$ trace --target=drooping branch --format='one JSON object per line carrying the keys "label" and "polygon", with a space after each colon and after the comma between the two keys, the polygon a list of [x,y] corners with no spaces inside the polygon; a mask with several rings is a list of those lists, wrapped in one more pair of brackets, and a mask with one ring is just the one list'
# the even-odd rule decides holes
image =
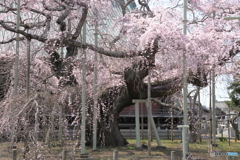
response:
{"label": "drooping branch", "polygon": [[25,113],[25,110],[30,103],[38,98],[40,96],[37,94],[32,98],[27,101],[27,102],[22,108],[15,116],[15,117],[19,117],[19,115],[21,115],[24,111]]}
{"label": "drooping branch", "polygon": [[80,35],[82,28],[83,25],[86,20],[88,12],[88,8],[87,4],[86,4],[82,2],[78,2],[78,5],[82,6],[82,15],[77,27],[75,32],[72,37],[73,40],[76,40],[79,35]]}
{"label": "drooping branch", "polygon": [[115,71],[111,69],[112,68],[108,66],[108,65],[102,56],[100,56],[100,61],[103,66],[112,74],[118,75],[122,75],[123,77],[123,72]]}
{"label": "drooping branch", "polygon": [[156,99],[157,98],[151,98],[151,100],[157,104],[160,104],[158,105],[162,106],[174,109],[180,111],[181,109],[177,107],[174,107],[174,104],[169,103],[171,104],[167,103],[165,103],[161,101]]}
{"label": "drooping branch", "polygon": [[181,89],[182,87],[182,78],[178,78],[180,77],[176,78],[170,79],[160,82],[156,82],[152,85],[151,86],[151,93],[152,97],[161,97],[174,94],[175,93]]}

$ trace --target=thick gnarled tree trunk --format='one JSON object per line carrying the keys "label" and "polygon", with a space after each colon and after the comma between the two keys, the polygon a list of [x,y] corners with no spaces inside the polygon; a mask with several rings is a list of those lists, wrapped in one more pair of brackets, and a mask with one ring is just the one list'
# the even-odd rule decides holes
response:
{"label": "thick gnarled tree trunk", "polygon": [[[129,106],[133,104],[132,101],[134,99],[147,99],[147,84],[145,84],[143,80],[148,74],[148,70],[149,68],[146,61],[140,61],[132,65],[132,67],[126,68],[124,72],[124,78],[126,85],[122,86],[117,86],[106,89],[101,95],[98,100],[99,104],[99,115],[100,115],[99,119],[98,130],[98,145],[103,146],[122,146],[128,143],[121,134],[118,125],[118,118],[120,113],[124,108]],[[182,82],[180,77],[175,79],[167,80],[163,82],[155,83],[157,84],[152,85],[151,91],[152,97],[162,97],[170,95],[176,92],[182,88]],[[92,144],[91,140],[91,133],[90,135],[88,144]]]}
{"label": "thick gnarled tree trunk", "polygon": [[8,58],[4,57],[6,58],[0,58],[0,101],[5,97],[6,93],[7,93],[10,86],[10,85],[11,80],[10,82],[11,71],[10,73],[12,66],[13,68],[13,60],[12,58]]}

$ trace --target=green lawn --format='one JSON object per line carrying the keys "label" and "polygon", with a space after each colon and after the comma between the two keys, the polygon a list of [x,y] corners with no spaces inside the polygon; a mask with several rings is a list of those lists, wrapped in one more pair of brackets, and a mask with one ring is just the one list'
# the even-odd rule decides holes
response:
{"label": "green lawn", "polygon": [[[151,144],[152,148],[150,157],[148,154],[148,149],[144,149],[141,151],[135,150],[135,140],[131,139],[127,141],[130,143],[126,146],[122,147],[100,148],[96,151],[92,151],[92,147],[87,147],[86,151],[90,159],[113,160],[113,154],[114,150],[118,150],[118,160],[142,160],[146,159],[157,160],[170,160],[171,151],[175,151],[176,160],[181,159],[182,149],[182,145],[180,140],[173,140],[175,141],[167,140],[161,140],[162,145],[168,148],[165,150],[158,150],[155,148],[157,144],[154,140]],[[31,144],[29,154],[27,155],[28,159],[42,159],[57,160],[61,159],[62,150],[67,150],[68,156],[68,160],[73,159],[71,160],[78,159],[81,152],[80,147],[75,147],[74,143],[77,142],[71,141],[66,142],[64,147],[58,146],[56,142],[52,143],[50,148],[43,146],[39,143],[38,149]],[[217,152],[238,152],[240,155],[240,142],[235,142],[231,139],[230,147],[228,141],[221,141],[217,140],[218,147],[212,149],[209,144],[209,140],[205,140],[201,143],[189,144],[189,153],[192,157],[192,159],[209,159],[226,160],[227,156],[211,157],[209,151],[213,150]],[[11,160],[12,154],[12,150],[9,149],[9,143],[0,143],[0,160]],[[23,150],[23,143],[17,143],[18,159],[22,160]],[[37,150],[38,152],[38,158],[33,158]],[[140,142],[146,144],[148,143],[147,139]],[[240,156],[236,157],[232,157],[231,159],[240,159]]]}

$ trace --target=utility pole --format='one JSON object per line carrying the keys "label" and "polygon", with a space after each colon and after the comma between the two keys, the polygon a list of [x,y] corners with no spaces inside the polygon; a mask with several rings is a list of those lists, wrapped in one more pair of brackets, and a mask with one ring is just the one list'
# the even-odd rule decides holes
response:
{"label": "utility pole", "polygon": [[171,118],[171,141],[173,141],[173,108],[172,106],[170,114]]}
{"label": "utility pole", "polygon": [[28,38],[27,41],[27,72],[26,87],[26,94],[27,98],[29,98],[30,90],[30,68],[31,62],[30,61],[30,57],[31,47],[30,49],[31,45],[30,47],[31,43],[31,39]]}
{"label": "utility pole", "polygon": [[[99,53],[95,52],[94,59],[94,86],[93,93],[94,105],[93,110],[94,108],[93,119],[93,150],[97,150],[97,119],[98,105],[97,96],[98,84],[97,86],[98,78],[98,71],[97,67],[98,63],[98,54]],[[98,44],[98,33],[97,28],[98,30],[97,18],[96,18],[95,31],[94,35],[95,37],[95,46],[99,45]],[[96,17],[97,17],[97,10],[96,12]]]}
{"label": "utility pole", "polygon": [[144,118],[143,115],[144,117],[143,112],[143,106],[144,105],[140,104],[141,108],[141,138],[143,141],[144,137]]}
{"label": "utility pole", "polygon": [[200,87],[197,87],[198,93],[198,109],[199,123],[199,141],[202,142],[201,134],[202,124],[202,106],[200,100]]}
{"label": "utility pole", "polygon": [[[215,92],[215,65],[213,65],[212,72],[212,103],[211,101],[212,105],[212,132],[213,144],[211,144],[215,147],[217,147],[216,142],[216,116],[215,103],[216,99]],[[213,13],[213,19],[215,19],[216,12],[214,10]]]}
{"label": "utility pole", "polygon": [[151,69],[149,66],[148,73],[148,87],[147,92],[148,98],[147,96],[147,101],[146,105],[148,109],[148,156],[151,156],[151,144],[152,134],[151,119],[150,115],[152,114],[151,98],[151,83],[150,85],[151,78],[150,69]]}
{"label": "utility pole", "polygon": [[[188,120],[187,114],[188,110],[187,109],[187,80],[186,63],[186,49],[184,49],[183,54],[183,125],[181,126],[177,126],[182,128],[182,136],[183,154],[183,158],[181,159],[185,160],[187,159],[188,147],[188,138],[187,140],[188,128],[189,128],[187,118]],[[183,3],[183,32],[185,36],[187,33],[187,21],[188,23],[187,16],[187,0],[184,0]]]}
{"label": "utility pole", "polygon": [[[18,70],[19,60],[19,33],[17,33],[16,38],[16,53],[15,58],[14,75],[14,87],[13,96],[16,96],[17,94],[18,80],[18,76],[19,68]],[[17,24],[16,29],[18,32],[20,25],[20,0],[18,0],[17,3]],[[14,144],[15,132],[15,122],[12,126],[11,139],[10,147],[13,148]]]}
{"label": "utility pole", "polygon": [[[31,39],[27,37],[27,67],[26,82],[26,95],[27,99],[29,99],[30,89],[30,63],[31,65],[30,60],[30,54],[31,50],[30,46],[31,42]],[[28,152],[29,148],[28,144],[29,138],[29,131],[27,131],[25,135],[24,142],[24,156],[25,158],[25,154]],[[27,120],[28,118],[28,112],[26,110],[25,115]]]}
{"label": "utility pole", "polygon": [[229,147],[230,145],[230,108],[228,108],[228,137]]}
{"label": "utility pole", "polygon": [[[66,118],[65,115],[64,106],[62,105],[58,105],[59,109],[59,122],[58,126],[59,124],[58,135],[58,140],[61,146],[65,145],[64,144],[63,139],[63,132],[64,118]],[[62,31],[61,37],[62,41],[61,39],[61,48],[60,46],[61,51],[60,54],[62,59],[64,59],[63,43],[63,33]]]}
{"label": "utility pole", "polygon": [[[19,57],[19,33],[17,33],[16,38],[16,50],[15,61],[14,76],[14,89],[13,96],[17,95],[18,79],[18,73]],[[16,30],[19,31],[20,23],[20,0],[18,0],[17,3],[17,23]]]}
{"label": "utility pole", "polygon": [[216,135],[215,137],[216,133],[216,119],[215,115],[216,117],[215,104],[215,70],[213,66],[212,73],[212,95],[211,93],[212,97],[211,100],[212,112],[212,116],[211,114],[212,118],[212,145],[213,147],[216,146]]}
{"label": "utility pole", "polygon": [[[81,113],[82,111],[81,118],[81,158],[87,158],[85,142],[86,136],[86,52],[84,48],[82,51],[83,56],[82,54],[82,102]],[[83,26],[82,41],[84,43],[86,43],[86,21]]]}
{"label": "utility pole", "polygon": [[133,99],[132,102],[135,103],[135,121],[136,127],[135,126],[136,135],[136,145],[135,149],[138,150],[142,150],[142,148],[140,144],[140,128],[139,113],[139,104],[142,103],[146,103],[147,101],[148,100],[137,99]]}
{"label": "utility pole", "polygon": [[210,80],[209,91],[210,97],[209,95],[210,100],[208,101],[210,101],[209,106],[210,113],[209,120],[210,128],[209,126],[210,138],[210,142],[212,146],[212,84],[211,86],[212,82],[212,76],[210,76]]}

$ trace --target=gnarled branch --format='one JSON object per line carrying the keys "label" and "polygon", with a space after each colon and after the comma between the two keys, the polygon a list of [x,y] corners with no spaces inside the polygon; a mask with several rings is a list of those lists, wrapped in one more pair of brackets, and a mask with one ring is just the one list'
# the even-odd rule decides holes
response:
{"label": "gnarled branch", "polygon": [[44,42],[47,40],[44,38],[34,34],[30,34],[26,32],[21,30],[17,30],[14,28],[13,28],[5,23],[4,21],[0,21],[0,23],[4,29],[5,29],[12,32],[21,34],[22,35],[30,39],[35,39],[42,42]]}
{"label": "gnarled branch", "polygon": [[66,6],[62,5],[59,4],[59,6],[54,8],[46,5],[46,4],[45,0],[43,0],[42,5],[43,3],[44,8],[49,11],[62,11],[66,8],[64,7]]}
{"label": "gnarled branch", "polygon": [[80,35],[81,31],[83,25],[86,20],[88,12],[88,8],[87,4],[80,2],[78,2],[78,6],[79,5],[83,7],[82,12],[82,16],[79,22],[75,32],[72,37],[72,39],[76,40],[79,35]]}
{"label": "gnarled branch", "polygon": [[[0,42],[0,44],[6,44],[14,41],[18,39],[15,38],[13,38],[9,39],[10,40]],[[20,36],[19,41],[25,40],[25,37],[21,37]]]}

